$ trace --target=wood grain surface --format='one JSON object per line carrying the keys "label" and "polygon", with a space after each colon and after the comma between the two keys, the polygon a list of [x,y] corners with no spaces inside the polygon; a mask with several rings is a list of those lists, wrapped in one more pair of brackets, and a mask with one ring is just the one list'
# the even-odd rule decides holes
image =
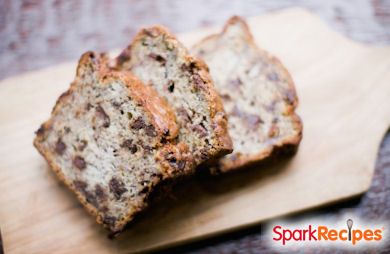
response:
{"label": "wood grain surface", "polygon": [[[88,1],[22,1],[0,0],[0,78],[71,59],[75,60],[81,53],[88,49],[103,50],[124,46],[132,35],[141,24],[163,23],[176,32],[188,31],[200,26],[223,23],[230,15],[237,14],[251,16],[295,5],[303,6],[315,12],[334,29],[353,39],[374,44],[390,44],[390,38],[390,2],[385,0],[335,1],[294,1],[290,0],[274,1],[177,1],[102,1],[92,3]],[[390,180],[390,135],[386,135],[384,139],[379,153],[374,177],[368,192],[360,198],[312,212],[308,212],[292,218],[303,218],[314,215],[336,218],[351,213],[373,220],[390,220],[390,189],[388,188]],[[268,253],[272,252],[264,243],[261,232],[261,227],[254,227],[249,230],[241,231],[177,249],[182,252],[198,249],[194,252],[205,253]],[[326,253],[324,249],[310,250],[310,253]],[[381,250],[384,254],[390,252],[390,244]],[[345,253],[335,249],[334,253]]]}
{"label": "wood grain surface", "polygon": [[192,31],[202,26],[221,25],[232,15],[257,16],[270,11],[296,6],[307,8],[321,17],[334,29],[355,40],[383,45],[390,42],[390,0],[333,0],[321,1],[299,0],[258,1],[244,0],[198,0],[194,1],[170,0],[102,0],[98,1],[88,0],[84,1],[74,0],[0,0],[0,78],[25,71],[39,68],[66,60],[75,60],[84,52],[88,50],[106,51],[115,48],[124,47],[140,26],[158,23],[167,26],[175,33]]}

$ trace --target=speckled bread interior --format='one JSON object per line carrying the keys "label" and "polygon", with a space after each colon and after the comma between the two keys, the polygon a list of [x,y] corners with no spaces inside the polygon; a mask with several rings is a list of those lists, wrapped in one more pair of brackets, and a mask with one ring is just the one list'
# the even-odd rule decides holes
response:
{"label": "speckled bread interior", "polygon": [[178,133],[174,112],[153,89],[144,85],[129,73],[109,70],[106,58],[89,51],[81,57],[75,79],[67,92],[60,96],[52,112],[50,119],[41,126],[33,143],[58,176],[77,196],[80,201],[96,219],[113,233],[119,232],[136,214],[147,206],[149,195],[160,182],[187,174],[193,169],[193,160],[186,145],[182,143],[172,144]]}
{"label": "speckled bread interior", "polygon": [[190,51],[205,61],[209,67],[216,89],[221,96],[229,119],[228,123],[229,131],[233,142],[234,152],[220,159],[218,165],[213,169],[214,173],[231,171],[255,164],[268,158],[279,151],[285,150],[294,151],[301,139],[302,133],[302,122],[295,112],[298,101],[292,78],[288,72],[278,59],[267,52],[257,47],[245,21],[239,17],[232,17],[227,23],[221,33],[209,36],[198,43]]}
{"label": "speckled bread interior", "polygon": [[179,126],[178,141],[186,144],[193,155],[197,165],[222,156],[232,151],[232,143],[227,131],[227,120],[221,99],[214,89],[207,66],[202,62],[189,55],[187,49],[169,32],[161,26],[154,26],[140,31],[129,46],[117,57],[117,69],[130,71],[146,84],[152,86],[174,108]]}

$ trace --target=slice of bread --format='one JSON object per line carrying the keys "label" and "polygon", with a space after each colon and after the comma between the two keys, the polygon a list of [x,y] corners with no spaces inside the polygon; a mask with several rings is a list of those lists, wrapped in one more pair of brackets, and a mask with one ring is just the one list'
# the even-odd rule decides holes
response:
{"label": "slice of bread", "polygon": [[129,70],[146,84],[150,85],[158,91],[175,110],[178,123],[180,127],[178,141],[186,143],[195,160],[196,165],[215,159],[232,151],[232,143],[227,131],[227,121],[221,100],[214,88],[206,65],[202,62],[189,55],[187,49],[169,32],[161,26],[155,26],[140,31],[130,45],[118,56],[116,68],[120,70]]}
{"label": "slice of bread", "polygon": [[127,222],[131,221],[135,214],[144,209],[147,205],[149,195],[160,182],[187,174],[192,168],[192,159],[185,144],[172,145],[171,141],[177,137],[178,129],[174,114],[165,101],[161,99],[153,89],[144,85],[137,79],[125,72],[119,73],[108,69],[106,58],[89,51],[81,57],[77,70],[77,75],[69,90],[60,96],[52,112],[50,119],[41,126],[34,141],[34,145],[45,158],[52,169],[58,176],[77,196],[90,213],[96,217],[97,221],[114,233],[121,231]]}
{"label": "slice of bread", "polygon": [[218,166],[215,170],[219,172],[225,172],[255,164],[269,157],[279,151],[294,151],[300,142],[302,133],[302,126],[300,118],[294,112],[298,102],[292,78],[288,72],[278,59],[261,49],[257,47],[245,21],[239,17],[232,17],[227,23],[221,33],[207,37],[193,47],[192,53],[204,60],[208,65],[217,90],[221,96],[229,119],[229,132],[233,141],[234,152],[220,160]]}

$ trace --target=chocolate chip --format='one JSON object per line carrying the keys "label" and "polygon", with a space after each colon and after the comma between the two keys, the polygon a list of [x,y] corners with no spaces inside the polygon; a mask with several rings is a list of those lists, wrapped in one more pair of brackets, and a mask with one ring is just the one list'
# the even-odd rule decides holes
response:
{"label": "chocolate chip", "polygon": [[138,149],[137,146],[138,145],[133,144],[133,140],[129,139],[125,140],[121,145],[121,147],[126,148],[128,148],[131,152],[132,154],[136,153]]}
{"label": "chocolate chip", "polygon": [[149,56],[151,58],[155,60],[160,63],[162,64],[160,65],[165,65],[166,63],[166,59],[160,55],[154,53],[150,53]]}
{"label": "chocolate chip", "polygon": [[181,107],[177,109],[177,113],[179,117],[180,116],[185,123],[190,122],[192,122],[192,120],[189,114],[185,108]]}
{"label": "chocolate chip", "polygon": [[96,207],[100,206],[99,205],[96,199],[95,194],[94,196],[91,192],[87,191],[87,183],[81,180],[76,180],[72,182],[77,191],[81,192],[85,197],[87,202],[90,203]]}
{"label": "chocolate chip", "polygon": [[152,151],[152,147],[151,147],[147,145],[143,145],[142,147],[145,153],[151,153]]}
{"label": "chocolate chip", "polygon": [[71,129],[72,128],[66,126],[65,125],[64,130],[66,134],[70,133]]}
{"label": "chocolate chip", "polygon": [[122,103],[118,102],[114,101],[115,102],[112,102],[113,107],[117,108],[118,110],[120,108],[121,104]]}
{"label": "chocolate chip", "polygon": [[87,102],[86,109],[88,111],[93,107],[92,104],[88,103]]}
{"label": "chocolate chip", "polygon": [[100,186],[102,185],[96,184],[95,189],[95,194],[98,200],[99,199],[100,201],[104,201],[107,197],[106,193],[105,193],[103,188]]}
{"label": "chocolate chip", "polygon": [[104,110],[99,104],[96,108],[96,113],[99,118],[103,120],[103,126],[104,128],[108,128],[110,125],[110,119],[109,117]]}
{"label": "chocolate chip", "polygon": [[66,145],[62,142],[61,138],[59,138],[56,143],[55,148],[55,152],[60,155],[64,155],[62,154],[64,153],[66,149]]}
{"label": "chocolate chip", "polygon": [[221,94],[222,99],[227,100],[227,101],[231,100],[231,96],[228,94]]}
{"label": "chocolate chip", "polygon": [[286,92],[286,98],[289,104],[292,105],[294,104],[295,100],[296,96],[295,98],[295,93],[293,91],[289,90]]}
{"label": "chocolate chip", "polygon": [[204,82],[200,76],[199,74],[193,74],[192,77],[192,82],[193,82],[195,87],[198,88],[202,88],[204,86]]}
{"label": "chocolate chip", "polygon": [[198,158],[199,156],[201,160],[205,161],[209,159],[209,154],[207,148],[204,148],[200,150],[199,153]]}
{"label": "chocolate chip", "polygon": [[235,87],[238,87],[242,85],[242,82],[240,78],[238,78],[236,79],[231,80],[230,79],[229,84]]}
{"label": "chocolate chip", "polygon": [[130,128],[137,130],[144,128],[145,128],[146,125],[142,118],[143,117],[138,117],[137,119],[133,121],[134,122],[130,124]]}
{"label": "chocolate chip", "polygon": [[95,194],[94,196],[91,192],[87,191],[87,183],[81,180],[76,180],[72,182],[77,191],[81,192],[85,197],[87,202],[90,203],[96,207],[100,206],[99,205],[96,199]]}
{"label": "chocolate chip", "polygon": [[86,163],[83,157],[79,156],[76,156],[73,160],[73,165],[77,168],[81,170],[85,169],[86,167]]}
{"label": "chocolate chip", "polygon": [[169,92],[172,93],[174,92],[175,85],[173,81],[171,80],[170,80],[167,85],[168,89]]}
{"label": "chocolate chip", "polygon": [[145,134],[148,136],[152,137],[156,137],[157,135],[157,133],[153,125],[147,125],[149,126],[145,126]]}
{"label": "chocolate chip", "polygon": [[271,81],[279,81],[279,75],[278,77],[277,73],[273,72],[267,74],[267,79]]}
{"label": "chocolate chip", "polygon": [[197,67],[195,62],[191,62],[188,64],[183,63],[180,68],[183,72],[187,72],[191,74],[194,74],[194,71]]}
{"label": "chocolate chip", "polygon": [[178,161],[177,160],[175,156],[172,152],[169,152],[169,153],[165,155],[165,159],[169,162],[174,164]]}
{"label": "chocolate chip", "polygon": [[185,72],[189,71],[189,69],[188,65],[187,65],[184,63],[183,63],[180,68],[181,70],[181,71]]}
{"label": "chocolate chip", "polygon": [[34,133],[39,136],[44,135],[45,129],[44,125],[42,124],[39,129]]}
{"label": "chocolate chip", "polygon": [[233,116],[240,117],[249,128],[255,130],[253,129],[257,129],[260,124],[265,122],[264,121],[258,115],[245,112],[239,109],[237,105],[235,105],[232,110],[230,114]]}
{"label": "chocolate chip", "polygon": [[171,152],[165,155],[165,159],[174,167],[180,170],[182,170],[184,169],[186,165],[186,161],[184,160],[178,160],[175,155]]}
{"label": "chocolate chip", "polygon": [[166,127],[163,131],[163,135],[166,137],[170,135],[170,130],[167,128]]}
{"label": "chocolate chip", "polygon": [[129,50],[127,49],[123,51],[122,51],[120,55],[117,58],[117,63],[121,65],[122,64],[130,60],[131,56],[130,58]]}
{"label": "chocolate chip", "polygon": [[127,148],[132,145],[132,141],[133,143],[132,139],[128,139],[123,142],[122,143],[120,146],[124,148]]}
{"label": "chocolate chip", "polygon": [[276,105],[276,101],[272,101],[271,103],[265,106],[266,110],[269,112],[273,113],[275,110]]}
{"label": "chocolate chip", "polygon": [[79,147],[78,145],[78,150],[81,151],[82,151],[87,147],[88,143],[86,140],[81,140],[80,143]]}
{"label": "chocolate chip", "polygon": [[137,152],[138,150],[137,145],[133,144],[129,147],[130,152],[133,154]]}
{"label": "chocolate chip", "polygon": [[130,150],[132,150],[132,147],[135,145],[133,144],[131,139],[129,139],[125,141],[122,145],[122,147],[125,147],[129,149]]}
{"label": "chocolate chip", "polygon": [[251,129],[257,129],[261,123],[264,123],[262,119],[261,120],[260,116],[253,114],[248,114],[246,117],[247,124],[248,124]]}
{"label": "chocolate chip", "polygon": [[194,131],[202,138],[206,137],[208,133],[206,129],[203,124],[202,122],[201,124],[195,125],[192,126],[192,130]]}
{"label": "chocolate chip", "polygon": [[191,72],[194,72],[195,69],[198,69],[198,67],[196,63],[197,62],[191,61],[189,65],[189,68]]}
{"label": "chocolate chip", "polygon": [[238,158],[237,154],[232,154],[230,157],[230,158],[232,161],[236,161]]}
{"label": "chocolate chip", "polygon": [[123,193],[127,192],[127,190],[124,186],[124,183],[115,178],[112,178],[109,183],[109,186],[110,190],[114,195],[117,200],[119,200],[121,197]]}
{"label": "chocolate chip", "polygon": [[145,194],[145,193],[149,192],[149,186],[145,186],[139,193],[141,194]]}
{"label": "chocolate chip", "polygon": [[87,183],[81,180],[75,180],[74,179],[73,184],[77,191],[79,191],[83,193],[85,192],[87,185]]}
{"label": "chocolate chip", "polygon": [[107,213],[109,210],[107,206],[100,206],[100,211],[105,212],[103,213]]}
{"label": "chocolate chip", "polygon": [[103,224],[113,227],[111,226],[114,226],[117,219],[116,218],[116,217],[105,215],[103,218]]}
{"label": "chocolate chip", "polygon": [[241,117],[245,114],[237,107],[239,106],[235,105],[234,106],[229,114],[233,116]]}
{"label": "chocolate chip", "polygon": [[186,165],[186,161],[184,160],[180,160],[177,164],[179,170],[183,170],[184,169]]}
{"label": "chocolate chip", "polygon": [[99,203],[97,201],[96,196],[91,193],[92,192],[86,191],[85,190],[84,194],[87,202],[91,204],[95,207],[97,208],[99,207]]}

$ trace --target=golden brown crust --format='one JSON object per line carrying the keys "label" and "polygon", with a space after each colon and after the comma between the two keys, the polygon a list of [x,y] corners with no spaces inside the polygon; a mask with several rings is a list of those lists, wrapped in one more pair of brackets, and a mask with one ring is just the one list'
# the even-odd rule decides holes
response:
{"label": "golden brown crust", "polygon": [[284,76],[287,80],[289,90],[293,95],[293,100],[288,107],[288,112],[293,120],[294,129],[296,130],[298,134],[288,137],[273,145],[267,149],[255,154],[248,155],[236,154],[234,160],[221,160],[217,169],[213,168],[213,173],[222,173],[232,171],[258,163],[284,150],[296,150],[302,138],[302,132],[303,126],[300,117],[294,112],[298,104],[298,98],[296,92],[294,83],[290,74],[278,58],[274,57],[265,50],[259,48],[256,43],[245,20],[238,16],[233,16],[226,23],[221,33],[209,35],[195,45],[194,46],[195,48],[209,40],[213,40],[222,36],[230,26],[238,23],[244,28],[247,43],[261,54],[267,55],[267,56],[273,64],[278,66],[279,70],[283,72]]}
{"label": "golden brown crust", "polygon": [[215,89],[206,64],[201,60],[190,55],[188,51],[177,39],[177,38],[164,27],[159,25],[156,25],[149,28],[145,28],[140,31],[129,45],[117,58],[117,69],[129,69],[128,63],[130,59],[131,46],[142,39],[145,36],[157,37],[161,35],[165,37],[172,48],[175,47],[184,50],[183,54],[186,62],[196,68],[198,74],[203,81],[202,90],[208,102],[209,106],[210,115],[215,133],[215,138],[213,146],[215,148],[208,151],[211,159],[233,152],[233,147],[232,142],[228,132],[227,121],[227,117],[223,107],[222,101]]}
{"label": "golden brown crust", "polygon": [[176,137],[178,132],[178,125],[177,127],[174,111],[169,106],[157,93],[152,87],[144,85],[144,84],[130,73],[125,71],[121,72],[111,70],[108,66],[108,58],[105,54],[101,54],[98,56],[93,52],[87,52],[82,55],[77,70],[77,76],[80,77],[81,75],[80,67],[87,65],[96,65],[101,79],[107,82],[111,79],[118,79],[125,83],[129,89],[128,91],[139,104],[148,109],[149,116],[150,116],[160,133],[166,133],[166,139],[172,139]]}
{"label": "golden brown crust", "polygon": [[[96,72],[101,81],[106,82],[111,79],[118,79],[125,83],[128,88],[129,93],[139,104],[144,106],[146,112],[155,122],[157,128],[161,136],[164,136],[166,129],[169,129],[169,138],[174,138],[177,133],[177,127],[175,123],[168,123],[174,120],[174,115],[172,110],[161,100],[154,98],[150,101],[146,96],[153,96],[153,92],[149,88],[145,88],[139,80],[127,73],[117,73],[108,69],[105,56],[98,56],[92,52],[87,52],[80,58],[76,73],[75,81],[71,85],[69,89],[59,97],[52,111],[52,116],[58,113],[61,108],[73,94],[80,81],[81,75],[84,75],[85,67],[92,67]],[[90,214],[96,217],[97,223],[102,224],[112,232],[115,233],[120,232],[124,227],[136,214],[147,206],[146,202],[135,204],[129,212],[112,226],[104,224],[104,214],[98,211],[98,209],[88,202],[80,190],[74,186],[73,182],[67,179],[60,168],[55,162],[55,158],[52,151],[44,147],[43,142],[44,142],[46,133],[50,130],[53,124],[53,117],[41,125],[34,140],[34,145],[48,163],[57,176],[69,189],[75,193],[78,199]],[[190,169],[192,160],[187,153],[187,147],[183,144],[179,144],[175,146],[168,143],[160,146],[159,154],[168,154],[174,150],[176,156],[187,161]],[[162,178],[166,179],[172,176],[180,176],[187,173],[178,171],[175,167],[168,163],[163,164],[162,161],[159,166],[165,173]],[[153,112],[149,109],[155,110],[153,107],[159,107],[158,112]],[[155,102],[153,106],[148,105]]]}
{"label": "golden brown crust", "polygon": [[157,91],[150,86],[145,85],[139,80],[133,76],[130,72],[124,71],[122,72],[112,71],[111,74],[105,76],[105,78],[109,78],[122,80],[126,84],[129,89],[129,93],[132,95],[133,99],[137,101],[138,104],[146,108],[148,113],[157,129],[166,139],[170,140],[176,137],[179,129],[176,123],[176,118],[175,114],[173,110],[167,103],[164,99],[157,94]]}
{"label": "golden brown crust", "polygon": [[228,122],[226,113],[223,107],[222,99],[221,98],[214,87],[213,82],[210,76],[209,72],[208,67],[202,60],[195,58],[191,56],[188,56],[188,61],[195,64],[199,70],[199,74],[203,81],[206,86],[206,96],[209,100],[210,115],[213,122],[213,127],[216,134],[215,147],[217,148],[211,156],[214,157],[219,157],[233,151],[233,146],[232,141],[228,132]]}
{"label": "golden brown crust", "polygon": [[299,131],[299,134],[295,136],[290,136],[289,138],[283,139],[283,141],[273,145],[268,148],[270,149],[262,150],[261,152],[249,155],[237,155],[234,160],[230,160],[226,162],[222,160],[219,163],[217,168],[212,168],[212,173],[216,174],[220,173],[224,173],[237,170],[254,165],[268,158],[273,157],[280,154],[285,155],[289,155],[295,153],[298,146],[302,138],[302,128],[303,126],[301,120],[298,115],[295,114],[293,115],[295,128]]}

